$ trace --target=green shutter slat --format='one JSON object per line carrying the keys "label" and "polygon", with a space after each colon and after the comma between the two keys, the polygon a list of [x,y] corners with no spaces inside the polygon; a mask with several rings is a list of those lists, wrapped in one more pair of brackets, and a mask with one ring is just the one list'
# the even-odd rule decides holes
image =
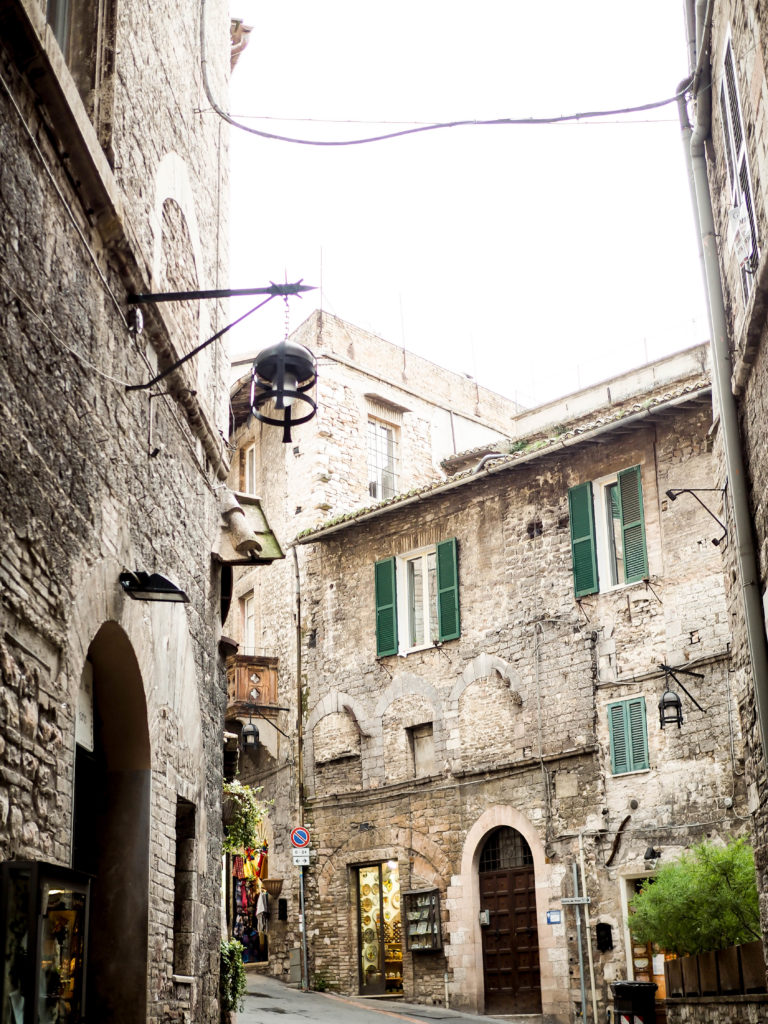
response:
{"label": "green shutter slat", "polygon": [[618,477],[624,558],[625,583],[636,582],[648,577],[647,549],[646,547],[640,466],[636,466],[620,472]]}
{"label": "green shutter slat", "polygon": [[377,640],[377,656],[381,657],[398,653],[396,590],[395,557],[376,562],[375,567],[376,636]]}
{"label": "green shutter slat", "polygon": [[456,538],[436,544],[438,627],[438,636],[441,641],[455,639],[460,636],[459,589],[458,584],[457,547]]}
{"label": "green shutter slat", "polygon": [[625,704],[611,704],[608,709],[611,759],[612,774],[619,774],[629,771],[629,753],[627,745],[626,710]]}
{"label": "green shutter slat", "polygon": [[576,598],[597,592],[598,588],[598,575],[596,555],[592,486],[591,481],[568,490],[574,588]]}
{"label": "green shutter slat", "polygon": [[647,736],[645,698],[637,698],[628,701],[628,727],[630,746],[630,758],[631,770],[647,769],[649,765]]}

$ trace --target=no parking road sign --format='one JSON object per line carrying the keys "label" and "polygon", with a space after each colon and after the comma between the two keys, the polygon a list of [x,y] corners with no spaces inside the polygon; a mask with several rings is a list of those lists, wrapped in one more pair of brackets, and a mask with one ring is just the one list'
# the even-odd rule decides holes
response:
{"label": "no parking road sign", "polygon": [[308,830],[303,827],[297,827],[292,830],[290,837],[292,845],[297,848],[305,848],[309,846],[310,840],[310,836]]}

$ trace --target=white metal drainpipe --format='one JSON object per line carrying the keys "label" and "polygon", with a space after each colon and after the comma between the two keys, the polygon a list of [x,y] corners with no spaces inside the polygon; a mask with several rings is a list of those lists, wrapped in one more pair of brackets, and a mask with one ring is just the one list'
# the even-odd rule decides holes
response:
{"label": "white metal drainpipe", "polygon": [[[701,243],[700,251],[709,316],[714,385],[719,407],[729,493],[732,501],[734,531],[757,713],[760,725],[764,763],[768,766],[768,652],[763,619],[759,577],[736,400],[731,384],[732,370],[715,226],[706,165],[705,140],[710,136],[712,111],[711,70],[708,53],[714,3],[710,0],[697,0],[694,16],[694,0],[686,0],[686,11],[689,27],[695,26],[696,66],[692,81],[693,96],[696,101],[696,124],[692,131],[684,98],[678,98],[678,108],[692,191],[693,208]],[[678,87],[678,92],[690,81],[690,77]]]}

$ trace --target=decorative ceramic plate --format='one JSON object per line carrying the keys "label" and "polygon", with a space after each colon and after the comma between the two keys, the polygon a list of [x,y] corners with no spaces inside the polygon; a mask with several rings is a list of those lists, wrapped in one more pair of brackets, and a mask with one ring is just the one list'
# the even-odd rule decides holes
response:
{"label": "decorative ceramic plate", "polygon": [[367,896],[370,895],[371,891],[371,886],[367,884],[364,884],[361,890],[363,896]]}
{"label": "decorative ceramic plate", "polygon": [[365,952],[365,957],[369,962],[373,962],[377,959],[376,948],[370,945]]}
{"label": "decorative ceramic plate", "polygon": [[392,895],[391,900],[393,907],[398,908],[400,905],[400,895],[398,891]]}
{"label": "decorative ceramic plate", "polygon": [[385,921],[389,922],[391,919],[392,915],[392,911],[388,909],[384,910],[384,915]]}
{"label": "decorative ceramic plate", "polygon": [[379,887],[377,883],[373,883],[373,884],[370,891],[375,895],[379,893]]}
{"label": "decorative ceramic plate", "polygon": [[367,912],[371,910],[373,905],[372,901],[369,897],[365,897],[362,901],[362,906],[363,910]]}
{"label": "decorative ceramic plate", "polygon": [[376,937],[374,929],[369,927],[364,930],[363,935],[363,941],[368,944],[374,942]]}
{"label": "decorative ceramic plate", "polygon": [[364,926],[367,926],[371,924],[371,919],[370,915],[367,914],[363,916],[362,922]]}

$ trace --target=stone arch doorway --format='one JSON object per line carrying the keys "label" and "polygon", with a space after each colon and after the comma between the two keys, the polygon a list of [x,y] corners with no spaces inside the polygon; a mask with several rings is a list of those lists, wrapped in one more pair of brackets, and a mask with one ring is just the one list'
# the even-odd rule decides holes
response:
{"label": "stone arch doorway", "polygon": [[73,866],[93,875],[91,909],[89,965],[86,992],[89,1019],[121,1024],[139,1024],[147,1019],[147,985],[150,809],[150,744],[145,693],[137,659],[127,635],[116,622],[106,622],[99,629],[88,650],[86,672],[92,677],[93,707],[92,745],[87,742],[76,747],[73,840]]}
{"label": "stone arch doorway", "polygon": [[533,853],[524,836],[514,828],[501,825],[488,833],[480,850],[478,866],[478,878],[482,935],[482,955],[486,1014],[517,1014],[540,1013],[542,1009]]}

